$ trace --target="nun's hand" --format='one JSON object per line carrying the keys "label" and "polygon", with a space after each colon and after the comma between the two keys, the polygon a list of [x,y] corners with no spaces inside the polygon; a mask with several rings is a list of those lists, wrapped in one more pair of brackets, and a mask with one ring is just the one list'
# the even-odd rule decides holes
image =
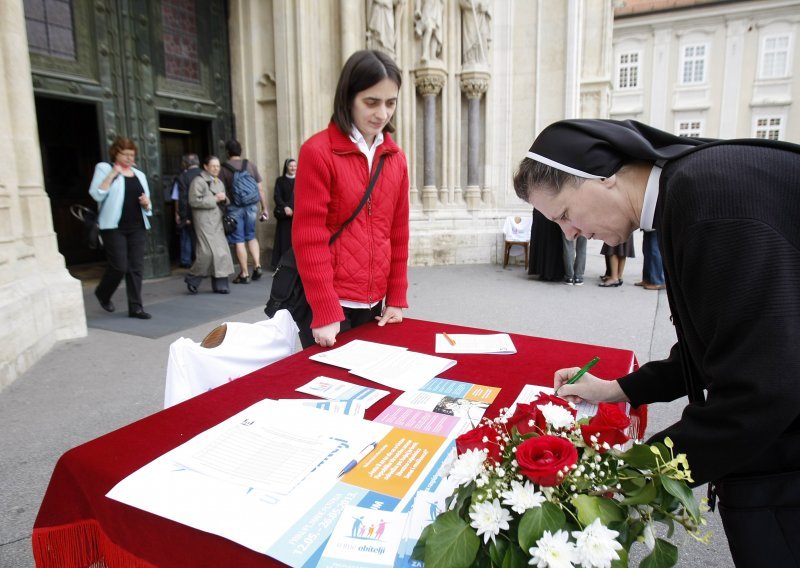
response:
{"label": "nun's hand", "polygon": [[572,377],[579,371],[579,366],[557,370],[554,377],[554,386],[556,395],[576,404],[583,402],[597,403],[602,402],[616,402],[623,401],[628,402],[628,398],[621,389],[617,381],[604,380],[588,373],[584,374],[575,384],[567,384]]}

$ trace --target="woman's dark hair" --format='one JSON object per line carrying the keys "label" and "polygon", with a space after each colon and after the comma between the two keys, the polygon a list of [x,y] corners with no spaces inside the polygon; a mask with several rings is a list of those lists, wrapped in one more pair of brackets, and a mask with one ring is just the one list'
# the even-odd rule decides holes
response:
{"label": "woman's dark hair", "polygon": [[[350,56],[341,71],[334,98],[334,111],[331,119],[342,133],[349,135],[353,124],[351,109],[356,94],[369,88],[387,78],[394,82],[399,89],[402,83],[401,73],[395,62],[385,53],[375,50],[362,50],[354,53]],[[384,132],[395,132],[391,119],[384,128]]]}
{"label": "woman's dark hair", "polygon": [[579,177],[562,171],[553,167],[529,158],[523,158],[513,179],[514,188],[518,197],[524,201],[529,203],[530,192],[534,190],[546,191],[552,194],[558,194],[565,185],[580,185],[586,178]]}
{"label": "woman's dark hair", "polygon": [[286,176],[288,172],[288,167],[290,163],[295,162],[297,161],[293,158],[289,158],[285,160],[283,167],[283,171],[282,176]]}
{"label": "woman's dark hair", "polygon": [[208,155],[204,158],[203,162],[203,166],[208,166],[210,162],[211,161],[215,159],[219,161],[219,160],[218,156],[214,155]]}
{"label": "woman's dark hair", "polygon": [[135,143],[131,139],[124,137],[116,137],[113,141],[109,148],[109,158],[112,163],[115,162],[117,154],[126,150],[132,150],[138,154],[138,149]]}

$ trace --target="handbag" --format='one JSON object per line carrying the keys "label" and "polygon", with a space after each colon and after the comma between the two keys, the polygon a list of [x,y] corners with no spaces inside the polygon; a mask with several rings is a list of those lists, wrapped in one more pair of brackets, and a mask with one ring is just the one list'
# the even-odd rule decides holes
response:
{"label": "handbag", "polygon": [[[300,276],[297,270],[296,260],[293,248],[289,248],[280,258],[277,269],[274,274],[269,298],[264,309],[265,314],[271,318],[281,309],[285,309],[290,312],[294,321],[299,323],[307,317],[310,311],[310,307],[307,301]],[[353,221],[368,200],[380,173],[385,157],[385,153],[380,158],[374,174],[358,206],[351,215],[329,239],[329,247],[340,236],[346,226]]]}
{"label": "handbag", "polygon": [[225,234],[229,235],[235,232],[237,228],[238,224],[237,219],[228,213],[227,208],[223,210],[223,214],[222,221]]}
{"label": "handbag", "polygon": [[98,223],[98,213],[87,207],[79,204],[72,204],[69,209],[71,214],[83,224],[84,238],[88,247],[92,250],[103,250],[103,242]]}

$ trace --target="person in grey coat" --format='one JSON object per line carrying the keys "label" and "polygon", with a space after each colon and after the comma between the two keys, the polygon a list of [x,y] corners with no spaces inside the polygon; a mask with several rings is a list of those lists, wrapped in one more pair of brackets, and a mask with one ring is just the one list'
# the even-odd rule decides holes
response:
{"label": "person in grey coat", "polygon": [[223,212],[222,208],[227,202],[225,186],[219,178],[220,162],[216,156],[208,156],[204,161],[202,173],[193,180],[189,188],[189,204],[192,210],[193,220],[197,240],[196,259],[185,279],[189,293],[197,294],[201,279],[210,275],[212,282],[212,288],[215,293],[225,294],[229,293],[228,277],[234,270],[229,248],[222,224]]}

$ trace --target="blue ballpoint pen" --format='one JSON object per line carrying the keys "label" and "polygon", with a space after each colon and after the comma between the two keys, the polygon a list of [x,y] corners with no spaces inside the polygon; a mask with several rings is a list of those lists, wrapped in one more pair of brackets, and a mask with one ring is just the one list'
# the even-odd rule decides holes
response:
{"label": "blue ballpoint pen", "polygon": [[375,448],[378,442],[371,442],[364,447],[355,459],[353,459],[347,464],[344,467],[340,472],[337,477],[340,477],[352,470],[355,466]]}

